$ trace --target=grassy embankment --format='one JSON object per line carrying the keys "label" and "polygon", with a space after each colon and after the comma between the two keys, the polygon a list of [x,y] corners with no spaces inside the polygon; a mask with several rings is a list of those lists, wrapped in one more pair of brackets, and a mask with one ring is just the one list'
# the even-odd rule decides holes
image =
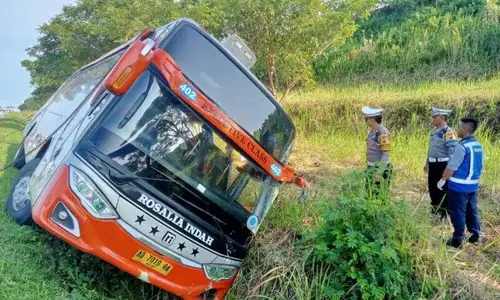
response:
{"label": "grassy embankment", "polygon": [[[247,297],[262,297],[270,299],[321,299],[326,289],[332,285],[332,264],[311,263],[317,243],[297,241],[297,235],[306,236],[321,225],[320,215],[325,211],[320,202],[326,201],[332,203],[341,200],[343,195],[353,198],[355,176],[343,181],[339,178],[363,169],[365,129],[359,111],[362,104],[387,107],[387,123],[394,133],[392,157],[397,173],[390,196],[390,202],[405,208],[392,217],[394,229],[391,239],[397,242],[396,250],[410,266],[410,271],[417,285],[409,290],[414,297],[438,298],[445,295],[455,298],[475,298],[491,299],[499,294],[500,273],[497,256],[500,251],[500,214],[497,177],[500,172],[500,147],[494,133],[483,127],[478,135],[487,150],[486,171],[480,202],[481,215],[486,236],[485,244],[479,247],[468,245],[461,251],[447,249],[441,241],[452,232],[449,225],[435,227],[428,215],[428,201],[422,169],[426,151],[429,127],[426,109],[432,104],[453,105],[461,114],[469,109],[464,104],[492,109],[500,91],[493,81],[477,84],[442,84],[428,85],[405,91],[387,88],[361,87],[357,89],[320,89],[293,95],[285,105],[297,124],[299,135],[290,163],[303,170],[313,186],[310,197],[304,206],[295,202],[299,191],[287,186],[271,211],[229,299],[241,299]],[[86,255],[80,257],[77,251],[36,228],[17,227],[2,210],[0,214],[0,244],[5,245],[0,251],[0,299],[167,299],[168,296],[96,259]],[[9,161],[16,149],[22,130],[22,116],[12,115],[3,122],[0,133],[2,154],[0,166]],[[11,168],[1,174],[0,202],[2,206],[15,172]],[[358,224],[364,215],[346,209],[345,214]],[[344,290],[349,293],[357,293],[355,280],[351,289]],[[365,214],[371,214],[377,208],[371,207]],[[371,231],[376,232],[381,228],[373,227]]]}
{"label": "grassy embankment", "polygon": [[[297,299],[321,299],[317,291],[329,285],[328,271],[318,270],[316,274],[324,272],[324,276],[307,276],[307,263],[302,256],[315,245],[297,250],[297,245],[290,242],[296,233],[313,232],[323,208],[317,202],[342,199],[346,183],[340,181],[339,176],[363,170],[366,129],[359,111],[364,104],[386,108],[386,123],[393,133],[393,148],[391,156],[397,173],[390,196],[391,202],[404,206],[408,215],[401,215],[395,223],[397,238],[408,249],[398,249],[407,254],[420,285],[412,297],[438,298],[445,297],[464,299],[491,299],[500,296],[500,270],[498,253],[500,253],[500,199],[497,194],[499,188],[498,179],[500,172],[500,146],[498,142],[498,115],[500,92],[497,78],[488,81],[464,83],[439,83],[418,85],[409,89],[370,86],[366,85],[354,88],[324,88],[296,94],[284,104],[298,126],[299,138],[291,162],[305,172],[314,185],[314,193],[305,209],[294,202],[295,193],[285,192],[267,220],[270,224],[260,242],[260,247],[254,251],[255,258],[249,262],[251,275],[241,280],[249,287],[259,286],[256,293],[271,295],[279,290],[279,299],[287,299],[291,289],[295,295],[306,295]],[[450,124],[456,125],[459,117],[466,115],[474,115],[484,122],[476,137],[485,145],[486,163],[480,200],[480,208],[486,243],[480,247],[468,246],[460,252],[443,246],[443,240],[452,233],[451,223],[436,227],[429,215],[429,201],[426,190],[426,179],[422,169],[424,165],[430,129],[429,110],[432,105],[455,108]],[[288,288],[284,291],[280,290],[283,286]]]}
{"label": "grassy embankment", "polygon": [[[498,5],[493,1],[473,0],[406,1],[394,0],[391,5],[374,13],[344,46],[333,49],[314,63],[314,75],[322,86],[290,96],[285,105],[298,127],[298,140],[290,162],[303,172],[312,184],[311,195],[305,204],[297,204],[298,191],[292,187],[284,187],[265,223],[228,299],[327,299],[344,296],[351,298],[383,299],[385,294],[395,298],[468,299],[500,299],[500,199],[498,195],[500,168],[500,118],[500,79],[497,74],[500,66],[500,29]],[[80,258],[77,251],[37,229],[17,227],[2,210],[0,219],[0,299],[169,299],[167,295],[86,254]],[[486,242],[480,247],[469,245],[459,251],[444,247],[442,240],[451,234],[450,224],[435,226],[430,217],[423,167],[429,134],[428,113],[432,105],[455,108],[451,124],[456,125],[458,116],[473,115],[484,121],[477,137],[486,147],[486,164],[479,204]],[[397,173],[390,194],[380,199],[367,199],[360,188],[359,172],[363,169],[366,132],[360,113],[363,104],[387,108],[385,125],[393,132],[392,159]],[[15,115],[0,126],[0,165],[8,162],[14,153],[21,136],[22,122]],[[11,169],[0,173],[0,203],[2,207],[15,172]]]}

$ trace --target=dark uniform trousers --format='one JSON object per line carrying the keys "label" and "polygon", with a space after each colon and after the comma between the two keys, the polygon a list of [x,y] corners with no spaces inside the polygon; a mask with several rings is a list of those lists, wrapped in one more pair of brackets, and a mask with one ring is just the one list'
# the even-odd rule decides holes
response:
{"label": "dark uniform trousers", "polygon": [[437,184],[441,178],[447,166],[447,162],[435,162],[433,163],[429,163],[428,176],[428,188],[431,200],[432,212],[442,217],[447,217],[447,207],[448,203],[447,188],[447,184],[443,187],[443,191],[438,189]]}
{"label": "dark uniform trousers", "polygon": [[366,184],[368,193],[374,195],[372,196],[378,197],[379,194],[381,190],[390,188],[389,187],[390,183],[393,173],[393,168],[391,164],[388,164],[382,175],[383,180],[380,182],[374,182],[374,178],[376,173],[377,173],[377,167],[368,166],[368,167],[365,172],[366,173],[367,185]]}
{"label": "dark uniform trousers", "polygon": [[448,193],[449,202],[448,209],[454,229],[453,238],[459,241],[463,241],[465,238],[465,226],[472,235],[471,239],[476,241],[480,234],[480,221],[477,203],[477,192],[470,192],[470,193],[451,191],[451,189]]}

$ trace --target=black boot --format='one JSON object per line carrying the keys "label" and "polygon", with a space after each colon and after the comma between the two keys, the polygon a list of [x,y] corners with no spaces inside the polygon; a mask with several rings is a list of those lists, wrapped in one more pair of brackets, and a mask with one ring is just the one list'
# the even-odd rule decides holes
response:
{"label": "black boot", "polygon": [[460,249],[463,247],[463,239],[459,238],[455,238],[453,237],[449,239],[448,239],[446,243],[447,246],[449,246]]}
{"label": "black boot", "polygon": [[468,242],[470,243],[477,244],[475,243],[480,244],[481,244],[482,240],[479,234],[473,234],[469,237]]}

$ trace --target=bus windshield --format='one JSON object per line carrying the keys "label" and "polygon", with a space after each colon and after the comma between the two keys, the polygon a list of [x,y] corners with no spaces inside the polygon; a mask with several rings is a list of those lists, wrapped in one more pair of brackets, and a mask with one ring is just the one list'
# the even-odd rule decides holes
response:
{"label": "bus windshield", "polygon": [[[218,207],[226,211],[239,222],[245,224],[252,214],[258,214],[260,221],[270,204],[258,205],[260,199],[268,199],[269,190],[277,187],[275,180],[252,162],[241,159],[242,155],[230,146],[210,125],[202,120],[171,92],[164,82],[147,70],[135,83],[126,95],[116,100],[117,102],[107,113],[89,139],[95,149],[137,176],[155,178],[161,177],[178,178],[191,188],[202,194],[204,199],[210,201]],[[153,183],[154,187],[168,195],[168,185],[160,183]],[[200,201],[194,198],[187,201]]]}
{"label": "bus windshield", "polygon": [[275,103],[236,65],[228,58],[228,54],[223,52],[191,25],[185,24],[172,32],[163,44],[162,48],[171,56],[180,67],[183,73],[187,77],[209,98],[220,107],[245,130],[250,134],[271,154],[285,164],[287,150],[294,137],[295,129],[290,119],[281,108]]}

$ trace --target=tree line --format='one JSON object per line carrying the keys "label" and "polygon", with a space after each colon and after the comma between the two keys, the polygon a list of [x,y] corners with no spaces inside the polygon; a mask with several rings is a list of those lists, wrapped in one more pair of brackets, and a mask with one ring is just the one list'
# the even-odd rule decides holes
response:
{"label": "tree line", "polygon": [[57,88],[75,71],[108,51],[132,38],[144,28],[161,26],[179,17],[190,17],[204,27],[214,36],[219,39],[231,33],[237,33],[257,55],[258,60],[253,71],[269,88],[273,94],[283,99],[291,89],[300,85],[307,85],[313,78],[313,71],[312,67],[314,60],[330,48],[343,44],[348,38],[352,37],[358,26],[360,20],[366,19],[377,4],[378,0],[179,0],[79,0],[73,5],[65,6],[61,13],[39,27],[39,36],[36,44],[26,50],[29,58],[21,62],[30,73],[33,90],[20,109],[37,109],[43,105]]}

